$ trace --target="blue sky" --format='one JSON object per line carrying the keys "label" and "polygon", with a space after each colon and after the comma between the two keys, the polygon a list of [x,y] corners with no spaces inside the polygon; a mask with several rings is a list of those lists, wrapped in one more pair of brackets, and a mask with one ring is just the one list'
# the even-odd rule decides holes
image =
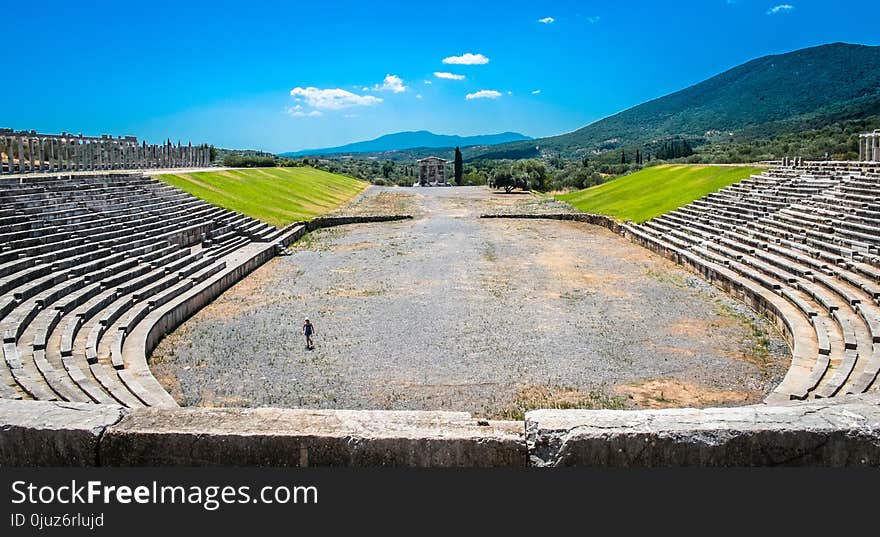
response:
{"label": "blue sky", "polygon": [[166,138],[227,147],[280,151],[337,145],[403,130],[425,129],[440,133],[467,135],[514,131],[537,137],[567,132],[641,102],[681,89],[753,58],[836,41],[880,45],[876,1],[710,0],[667,2],[489,2],[448,0],[441,2],[277,2],[45,1],[39,3],[6,2],[3,11],[3,82],[0,86],[0,127],[56,132],[131,134],[155,143]]}

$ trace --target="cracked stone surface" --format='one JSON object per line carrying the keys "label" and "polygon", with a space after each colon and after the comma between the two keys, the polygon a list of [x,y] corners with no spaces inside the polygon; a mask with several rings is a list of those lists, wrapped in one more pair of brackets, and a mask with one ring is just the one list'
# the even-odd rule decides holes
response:
{"label": "cracked stone surface", "polygon": [[0,466],[91,466],[98,463],[98,442],[106,427],[120,421],[128,411],[121,406],[60,402],[2,400],[0,404]]}
{"label": "cracked stone surface", "polygon": [[102,440],[102,461],[113,466],[146,465],[175,465],[350,466],[465,467],[523,466],[528,462],[521,422],[485,422],[481,424],[467,413],[444,412],[259,409],[144,409],[134,412],[117,425],[109,428]]}
{"label": "cracked stone surface", "polygon": [[873,394],[836,401],[795,403],[783,406],[758,405],[734,408],[676,409],[637,411],[536,410],[526,414],[526,432],[532,466],[767,466],[790,465],[847,466],[880,466],[880,399]]}

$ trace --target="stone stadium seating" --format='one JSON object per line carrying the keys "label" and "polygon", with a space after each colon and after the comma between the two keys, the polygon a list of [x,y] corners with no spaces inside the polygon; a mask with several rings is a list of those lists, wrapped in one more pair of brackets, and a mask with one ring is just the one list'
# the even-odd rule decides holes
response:
{"label": "stone stadium seating", "polygon": [[118,404],[130,407],[177,405],[150,373],[146,358],[161,336],[284,247],[303,233],[303,224],[280,229],[234,212],[213,206],[171,186],[139,174],[118,175],[68,176],[0,180],[0,331],[4,362],[0,370],[0,398]]}
{"label": "stone stadium seating", "polygon": [[[0,331],[4,364],[0,371],[0,398],[54,400],[144,406],[177,406],[148,369],[147,358],[161,337],[304,232],[318,227],[350,222],[345,219],[321,219],[280,229],[210,204],[141,174],[14,179],[0,182]],[[880,170],[863,165],[816,165],[774,168],[641,224],[614,224],[615,231],[696,271],[766,315],[779,326],[793,348],[792,367],[767,401],[833,397],[876,389],[880,362]]]}
{"label": "stone stadium seating", "polygon": [[810,164],[799,167],[776,167],[641,224],[623,223],[621,231],[632,239],[700,272],[774,319],[793,346],[793,360],[786,376],[767,402],[857,394],[877,389],[880,366],[880,168],[841,164]]}

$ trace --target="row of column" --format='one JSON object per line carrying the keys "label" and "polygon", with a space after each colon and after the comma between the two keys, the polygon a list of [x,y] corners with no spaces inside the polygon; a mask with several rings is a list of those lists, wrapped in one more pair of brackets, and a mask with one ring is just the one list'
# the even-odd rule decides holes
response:
{"label": "row of column", "polygon": [[0,145],[3,149],[0,159],[0,173],[15,173],[128,169],[207,167],[211,162],[209,146],[174,145],[169,142],[162,145],[138,144],[136,140],[107,138],[95,139],[84,138],[40,137],[15,135],[0,137]]}
{"label": "row of column", "polygon": [[859,135],[859,161],[865,161],[880,162],[880,130],[876,130],[873,132]]}

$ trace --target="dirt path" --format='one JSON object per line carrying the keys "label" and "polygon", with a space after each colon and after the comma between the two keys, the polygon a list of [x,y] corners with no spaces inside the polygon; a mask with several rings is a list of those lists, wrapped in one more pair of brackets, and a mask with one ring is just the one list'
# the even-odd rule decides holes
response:
{"label": "dirt path", "polygon": [[[514,417],[535,406],[616,408],[756,403],[778,382],[788,365],[788,349],[779,337],[743,306],[675,265],[599,227],[573,222],[529,220],[479,220],[477,215],[488,212],[560,212],[560,204],[526,195],[502,195],[480,188],[399,189],[374,187],[343,212],[365,214],[393,210],[415,214],[415,220],[319,230],[298,243],[293,255],[274,260],[222,296],[161,343],[154,356],[153,371],[183,405],[286,406],[324,408],[454,409],[483,415]],[[298,329],[307,315],[317,327],[317,349],[306,352]]]}

